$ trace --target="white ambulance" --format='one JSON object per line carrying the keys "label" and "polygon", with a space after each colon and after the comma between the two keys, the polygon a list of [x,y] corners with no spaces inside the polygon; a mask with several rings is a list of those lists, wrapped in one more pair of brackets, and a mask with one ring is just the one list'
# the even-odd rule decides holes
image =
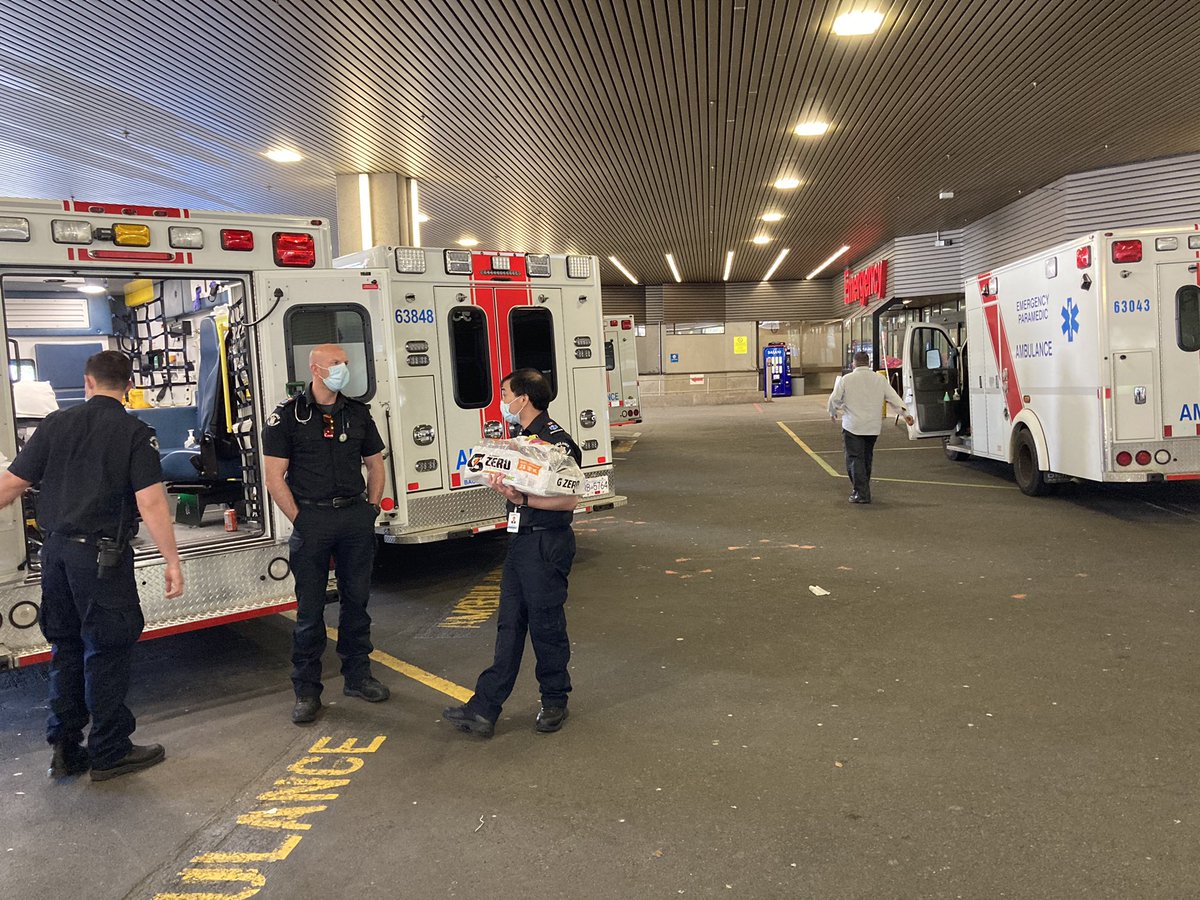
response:
{"label": "white ambulance", "polygon": [[[143,532],[135,540],[135,562],[149,638],[293,608],[294,604],[285,545],[289,523],[273,512],[263,486],[258,437],[264,418],[284,395],[284,385],[263,378],[288,358],[288,344],[335,339],[336,314],[319,307],[270,320],[283,298],[263,292],[262,281],[279,272],[310,279],[333,264],[329,225],[319,220],[191,211],[187,209],[90,202],[0,199],[0,375],[0,466],[7,465],[46,414],[84,401],[83,366],[88,356],[103,349],[123,350],[135,360],[130,411],[156,428],[186,581],[186,594],[175,600],[163,599],[163,561]],[[37,491],[0,512],[0,667],[41,661],[50,655],[38,625],[40,594],[38,552],[43,535],[37,524]],[[361,296],[372,280],[360,278],[354,286]]]}
{"label": "white ambulance", "polygon": [[[388,466],[397,491],[384,498],[380,530],[389,543],[424,543],[496,530],[507,523],[503,498],[488,488],[464,482],[465,467],[480,437],[506,437],[510,432],[500,413],[500,381],[512,370],[528,367],[541,371],[551,385],[550,415],[568,431],[581,449],[585,489],[577,513],[623,506],[627,499],[614,493],[611,444],[608,428],[598,262],[596,257],[379,246],[337,259],[338,276],[348,282],[380,272],[378,294],[373,295],[385,315],[377,326],[393,380],[395,409],[389,413],[398,441]],[[315,302],[325,294],[322,284],[289,286],[289,302]]]}
{"label": "white ambulance", "polygon": [[605,317],[604,324],[604,361],[606,374],[608,415],[610,427],[642,422],[640,407],[640,385],[636,346],[636,328],[633,316]]}
{"label": "white ambulance", "polygon": [[1075,478],[1104,482],[1200,480],[1200,224],[1096,232],[967,280],[965,287],[966,341],[961,353],[945,328],[925,323],[909,325],[904,345],[903,392],[917,423],[908,430],[912,438],[943,437],[950,458],[983,457],[1012,463],[1018,487],[1029,496],[1044,493],[1055,483]]}

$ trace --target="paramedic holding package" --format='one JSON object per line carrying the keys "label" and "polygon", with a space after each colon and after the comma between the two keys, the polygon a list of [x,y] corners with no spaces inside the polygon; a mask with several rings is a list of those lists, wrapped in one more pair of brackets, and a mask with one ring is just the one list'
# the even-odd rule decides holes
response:
{"label": "paramedic holding package", "polygon": [[[444,709],[443,718],[465,732],[491,738],[503,705],[513,690],[520,666],[528,630],[536,658],[536,673],[541,693],[541,707],[534,726],[539,733],[558,732],[567,716],[567,696],[571,689],[568,667],[570,650],[564,606],[576,545],[571,523],[577,502],[576,496],[533,497],[503,483],[501,475],[491,475],[487,483],[506,498],[511,536],[502,574],[497,633],[493,665],[479,676],[473,697],[463,706]],[[524,367],[507,376],[501,384],[501,413],[509,423],[520,426],[520,435],[538,438],[558,447],[580,464],[583,455],[569,434],[547,415],[552,392],[547,380],[538,370]]]}
{"label": "paramedic holding package", "polygon": [[871,503],[870,482],[874,446],[881,431],[884,400],[905,411],[907,424],[914,424],[902,399],[892,388],[886,379],[872,371],[870,356],[865,352],[856,352],[853,357],[854,370],[838,379],[826,406],[831,417],[841,416],[847,470],[853,489],[849,497],[851,503],[867,504]]}
{"label": "paramedic holding package", "polygon": [[[51,645],[47,738],[54,750],[49,776],[56,779],[91,772],[92,781],[101,781],[147,768],[165,759],[162,745],[136,746],[129,740],[137,724],[125,701],[131,674],[132,649],[144,628],[130,540],[139,513],[166,562],[165,595],[170,599],[182,596],[184,583],[162,477],[158,445],[153,429],[126,412],[121,400],[131,387],[131,361],[122,353],[104,350],[87,359],[84,371],[86,403],[48,414],[0,480],[0,507],[8,506],[32,485],[40,485],[36,519],[46,535],[41,554],[41,629]],[[82,731],[91,719],[87,751],[82,747]]]}
{"label": "paramedic holding package", "polygon": [[[325,610],[330,558],[334,558],[340,608],[337,647],[344,679],[343,693],[373,702],[387,701],[390,690],[371,675],[369,656],[373,650],[367,606],[376,544],[375,524],[384,487],[383,441],[366,404],[340,393],[350,381],[348,357],[340,346],[325,343],[311,350],[308,364],[312,379],[306,391],[280,404],[268,418],[263,434],[266,486],[273,500],[293,524],[289,556],[297,600],[296,626],[293,633],[292,678],[296,699],[291,716],[295,724],[314,722],[321,708],[321,658],[326,645]],[[368,472],[365,486],[362,475],[364,465]]]}

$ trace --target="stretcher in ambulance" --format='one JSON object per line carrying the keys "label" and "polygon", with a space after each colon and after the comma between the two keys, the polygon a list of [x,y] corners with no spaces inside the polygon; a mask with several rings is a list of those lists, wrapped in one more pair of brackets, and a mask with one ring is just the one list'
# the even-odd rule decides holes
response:
{"label": "stretcher in ambulance", "polygon": [[640,408],[640,386],[636,348],[636,328],[633,316],[605,317],[604,324],[604,342],[608,414],[610,427],[642,422]]}
{"label": "stretcher in ambulance", "polygon": [[614,491],[611,444],[604,410],[607,406],[598,264],[595,257],[378,246],[335,260],[343,277],[352,278],[359,270],[379,273],[380,286],[388,291],[374,296],[382,315],[375,338],[380,366],[388,364],[395,404],[404,421],[395,423],[397,443],[388,464],[396,490],[384,498],[379,530],[388,543],[425,543],[503,529],[507,521],[503,499],[491,489],[463,480],[467,464],[479,439],[508,437],[510,432],[500,413],[500,381],[512,370],[528,367],[541,371],[551,385],[550,415],[568,431],[582,450],[584,487],[576,513],[611,509],[627,502]]}
{"label": "stretcher in ambulance", "polygon": [[926,323],[910,324],[904,342],[903,394],[917,422],[909,428],[910,438],[942,437],[949,458],[983,457],[1011,463],[1018,487],[1028,495],[1039,495],[1072,478],[1104,482],[1200,480],[1200,224],[1099,231],[967,280],[965,286],[966,340],[961,351],[944,328]]}

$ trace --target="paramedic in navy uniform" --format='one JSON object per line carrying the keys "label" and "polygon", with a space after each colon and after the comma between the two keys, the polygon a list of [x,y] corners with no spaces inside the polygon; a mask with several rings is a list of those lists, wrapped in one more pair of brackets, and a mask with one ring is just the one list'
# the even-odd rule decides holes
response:
{"label": "paramedic in navy uniform", "polygon": [[[91,771],[91,780],[101,781],[149,767],[165,759],[162,745],[136,746],[129,740],[137,723],[125,703],[130,677],[132,650],[144,627],[129,540],[139,513],[166,562],[164,595],[171,600],[183,594],[183,578],[162,478],[158,445],[153,429],[125,411],[122,399],[131,386],[131,362],[123,353],[102,350],[84,363],[85,403],[51,413],[44,419],[0,480],[0,507],[7,507],[29,487],[38,484],[37,521],[46,535],[41,554],[41,628],[51,647],[47,737],[54,749],[49,775],[56,779]],[[91,724],[86,752],[80,742],[90,716]]]}
{"label": "paramedic in navy uniform", "polygon": [[[541,708],[535,721],[538,733],[558,732],[567,716],[567,696],[571,689],[568,667],[570,650],[564,606],[576,544],[571,522],[578,498],[571,496],[546,497],[526,495],[502,482],[502,476],[493,475],[487,483],[506,498],[510,519],[514,511],[519,514],[519,531],[511,535],[502,575],[497,634],[493,665],[479,676],[473,697],[463,706],[444,709],[443,718],[463,731],[490,738],[503,704],[511,693],[517,677],[528,631],[537,661],[536,673],[541,693]],[[520,434],[537,438],[560,447],[579,464],[582,454],[568,433],[549,417],[546,411],[551,399],[550,384],[538,370],[524,367],[505,377],[501,387],[501,413],[509,423],[520,426]]]}
{"label": "paramedic in navy uniform", "polygon": [[[376,543],[375,523],[384,486],[383,442],[366,404],[341,394],[350,377],[347,355],[339,345],[327,344],[314,347],[308,360],[312,380],[305,392],[280,404],[270,416],[263,431],[266,483],[270,496],[294,525],[289,547],[297,601],[297,617],[293,636],[292,677],[296,698],[291,718],[297,725],[314,721],[321,707],[321,658],[326,645],[324,614],[330,557],[334,557],[340,606],[337,647],[346,694],[374,702],[387,700],[390,691],[370,673],[370,618],[366,610]],[[361,471],[364,464],[368,473],[365,487]]]}

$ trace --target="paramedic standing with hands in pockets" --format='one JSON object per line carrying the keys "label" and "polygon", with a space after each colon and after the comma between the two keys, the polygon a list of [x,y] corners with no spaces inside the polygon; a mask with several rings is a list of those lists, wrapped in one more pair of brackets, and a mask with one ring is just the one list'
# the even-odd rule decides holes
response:
{"label": "paramedic standing with hands in pockets", "polygon": [[902,399],[885,379],[872,371],[870,356],[865,352],[856,352],[853,357],[854,369],[840,378],[829,398],[827,408],[832,419],[841,415],[847,472],[854,488],[848,499],[851,503],[866,504],[871,503],[870,482],[874,446],[881,431],[884,400],[905,412],[906,422],[911,426],[914,421]]}

